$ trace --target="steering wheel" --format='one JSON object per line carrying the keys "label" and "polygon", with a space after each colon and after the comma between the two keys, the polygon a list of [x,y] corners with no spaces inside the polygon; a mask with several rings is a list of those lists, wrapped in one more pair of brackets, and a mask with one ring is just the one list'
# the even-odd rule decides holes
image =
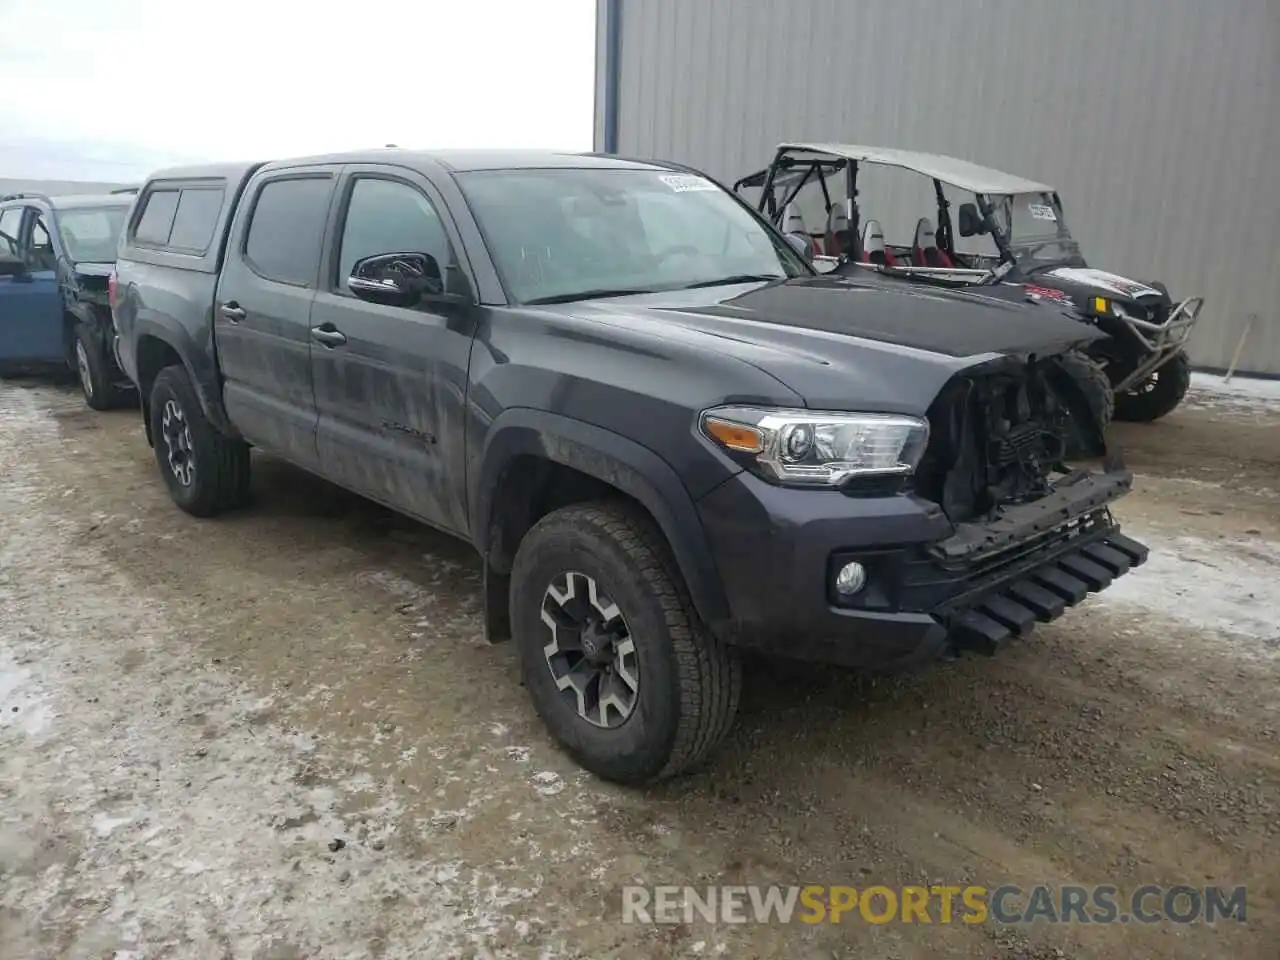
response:
{"label": "steering wheel", "polygon": [[670,257],[678,254],[682,254],[694,256],[700,256],[701,252],[693,246],[686,244],[678,244],[667,248],[655,254],[654,255],[656,263],[660,265]]}

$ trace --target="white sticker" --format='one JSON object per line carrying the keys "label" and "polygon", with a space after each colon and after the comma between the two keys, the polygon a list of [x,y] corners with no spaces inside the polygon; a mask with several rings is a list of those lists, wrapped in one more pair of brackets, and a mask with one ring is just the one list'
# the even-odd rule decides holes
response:
{"label": "white sticker", "polygon": [[1031,216],[1037,219],[1057,222],[1054,210],[1050,205],[1038,204],[1029,204],[1028,209]]}
{"label": "white sticker", "polygon": [[715,191],[719,188],[707,179],[692,175],[663,175],[659,178],[675,192],[702,191]]}

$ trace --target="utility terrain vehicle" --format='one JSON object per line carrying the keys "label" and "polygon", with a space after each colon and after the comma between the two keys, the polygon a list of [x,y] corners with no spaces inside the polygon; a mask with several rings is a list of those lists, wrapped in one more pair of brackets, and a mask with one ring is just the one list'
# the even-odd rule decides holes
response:
{"label": "utility terrain vehicle", "polygon": [[[1151,421],[1170,413],[1181,401],[1190,383],[1190,367],[1184,348],[1204,302],[1200,296],[1174,302],[1164,284],[1141,282],[1091,267],[1068,228],[1058,192],[1051,186],[946,156],[877,147],[824,143],[780,144],[769,167],[738,180],[734,192],[760,191],[754,205],[825,267],[838,274],[869,269],[915,281],[952,286],[982,287],[982,295],[1059,307],[1107,335],[1092,342],[1083,353],[1094,369],[1077,360],[1075,370],[1085,384],[1095,379],[1094,402],[1100,416],[1133,421]],[[927,178],[933,185],[930,215],[914,218],[914,229],[908,243],[888,243],[875,207],[865,210],[859,200],[859,173],[876,166],[900,168]],[[1104,374],[1113,398],[1100,390]],[[951,211],[953,198],[960,200],[954,220]]]}

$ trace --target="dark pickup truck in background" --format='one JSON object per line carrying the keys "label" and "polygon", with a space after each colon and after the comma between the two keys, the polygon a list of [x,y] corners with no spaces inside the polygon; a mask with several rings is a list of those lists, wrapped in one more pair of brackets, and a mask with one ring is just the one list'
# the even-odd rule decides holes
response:
{"label": "dark pickup truck in background", "polygon": [[[962,647],[985,651],[1054,617],[1146,559],[1146,548],[1121,534],[1108,507],[1128,490],[1132,476],[1105,452],[1102,433],[1060,359],[1095,334],[1080,324],[955,292],[911,287],[875,276],[820,277],[775,228],[723,187],[686,168],[595,155],[379,151],[286,161],[160,171],[144,186],[121,244],[113,302],[121,362],[140,391],[146,433],[173,500],[202,517],[246,501],[252,446],[472,543],[483,558],[488,637],[515,639],[532,702],[556,739],[585,767],[609,779],[637,783],[672,774],[701,760],[729,730],[740,694],[740,647],[880,669],[919,662]],[[1067,463],[1067,430],[1090,439],[1093,468]]]}
{"label": "dark pickup truck in background", "polygon": [[112,351],[113,335],[108,286],[120,233],[137,190],[125,189],[109,194],[51,197],[43,194],[25,193],[0,196],[0,372],[37,372],[48,369],[76,371],[88,406],[106,410],[133,395],[132,384],[119,369]]}

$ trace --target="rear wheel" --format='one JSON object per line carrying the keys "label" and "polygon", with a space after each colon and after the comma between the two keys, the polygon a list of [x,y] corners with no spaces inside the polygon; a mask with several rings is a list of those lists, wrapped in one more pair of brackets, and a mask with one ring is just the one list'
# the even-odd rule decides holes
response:
{"label": "rear wheel", "polygon": [[1184,398],[1190,386],[1191,374],[1189,359],[1184,352],[1179,352],[1155,370],[1144,380],[1116,396],[1115,415],[1117,419],[1133,422],[1150,422],[1165,416],[1176,408]]}
{"label": "rear wheel", "polygon": [[249,446],[242,441],[225,437],[207,420],[186,370],[175,364],[160,371],[151,390],[149,412],[155,457],[171,497],[180,508],[194,516],[207,517],[240,503],[247,495],[250,473]]}
{"label": "rear wheel", "polygon": [[607,780],[639,785],[673,775],[699,763],[721,740],[731,726],[741,692],[741,666],[735,652],[719,641],[699,622],[661,535],[645,514],[626,505],[602,502],[565,507],[544,517],[522,538],[512,571],[511,618],[525,683],[536,709],[554,738],[585,768]]}
{"label": "rear wheel", "polygon": [[120,404],[123,395],[112,380],[113,371],[103,349],[86,325],[77,325],[73,349],[75,367],[86,403],[92,409],[101,411],[110,409]]}

